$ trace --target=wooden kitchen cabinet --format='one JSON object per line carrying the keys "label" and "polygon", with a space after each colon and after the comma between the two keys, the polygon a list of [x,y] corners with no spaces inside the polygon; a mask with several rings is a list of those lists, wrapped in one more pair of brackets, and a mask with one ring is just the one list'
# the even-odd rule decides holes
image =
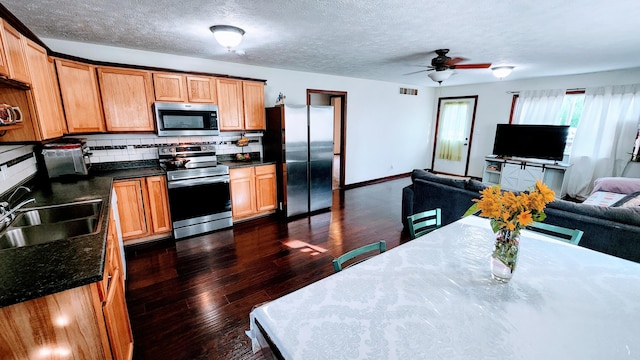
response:
{"label": "wooden kitchen cabinet", "polygon": [[188,97],[188,102],[193,103],[203,103],[218,104],[216,82],[216,78],[212,77],[187,75],[186,77]]}
{"label": "wooden kitchen cabinet", "polygon": [[154,176],[145,178],[148,197],[148,205],[151,228],[151,233],[154,234],[170,232],[172,228],[169,212],[168,196],[166,178],[163,176]]}
{"label": "wooden kitchen cabinet", "polygon": [[142,70],[107,67],[97,67],[99,84],[107,130],[111,132],[121,132],[154,131],[155,127],[152,112],[152,107],[154,96],[151,72]]}
{"label": "wooden kitchen cabinet", "polygon": [[0,19],[0,74],[10,78],[10,70],[9,65],[7,59],[7,49],[6,44],[4,39],[5,37],[3,34],[3,26],[4,20]]}
{"label": "wooden kitchen cabinet", "polygon": [[245,81],[230,79],[219,79],[217,81],[218,100],[220,124],[220,130],[224,131],[253,130],[262,130],[266,129],[266,123],[264,103],[264,83],[253,81]]}
{"label": "wooden kitchen cabinet", "polygon": [[11,79],[21,81],[29,84],[31,81],[25,50],[25,44],[26,38],[5,21],[1,19],[2,25],[0,29],[1,32],[3,45],[5,50],[5,58],[8,69],[8,74]]}
{"label": "wooden kitchen cabinet", "polygon": [[154,176],[152,177],[131,179],[114,181],[114,186],[118,199],[118,209],[120,216],[120,223],[125,244],[130,244],[169,236],[172,228],[169,211],[166,178],[162,176]]}
{"label": "wooden kitchen cabinet", "polygon": [[244,122],[244,126],[246,130],[266,130],[266,113],[264,103],[264,82],[247,81],[243,81],[243,92],[244,114],[245,119]]}
{"label": "wooden kitchen cabinet", "polygon": [[113,186],[118,198],[118,210],[120,217],[120,222],[123,239],[125,240],[146,236],[148,233],[145,210],[145,203],[143,195],[145,182],[143,178],[135,178],[137,179],[121,180],[114,181]]}
{"label": "wooden kitchen cabinet", "polygon": [[63,358],[68,359],[132,359],[133,351],[133,337],[126,302],[121,260],[112,210],[110,212],[109,227],[107,231],[104,278],[100,281],[5,307],[0,308],[0,324],[4,324],[0,333],[0,358],[7,359]]}
{"label": "wooden kitchen cabinet", "polygon": [[220,127],[221,131],[244,130],[244,114],[242,94],[243,89],[241,80],[228,79],[224,78],[217,78],[217,90],[219,114],[218,115]]}
{"label": "wooden kitchen cabinet", "polygon": [[27,39],[25,45],[25,51],[27,62],[31,75],[31,89],[37,122],[39,130],[39,138],[34,140],[44,140],[63,136],[66,131],[66,124],[65,124],[57,78],[53,61],[47,54],[46,50],[31,40]]}
{"label": "wooden kitchen cabinet", "polygon": [[68,132],[71,134],[82,133],[105,132],[106,130],[98,84],[96,70],[94,66],[74,61],[60,59],[56,59],[55,62],[64,110]]}
{"label": "wooden kitchen cabinet", "polygon": [[187,88],[185,76],[180,74],[164,73],[153,73],[153,82],[155,97],[155,101],[172,102],[187,102],[186,88]]}
{"label": "wooden kitchen cabinet", "polygon": [[272,213],[275,211],[277,205],[276,188],[276,174],[275,165],[263,165],[259,166],[230,169],[230,184],[232,208],[233,220],[243,220]]}

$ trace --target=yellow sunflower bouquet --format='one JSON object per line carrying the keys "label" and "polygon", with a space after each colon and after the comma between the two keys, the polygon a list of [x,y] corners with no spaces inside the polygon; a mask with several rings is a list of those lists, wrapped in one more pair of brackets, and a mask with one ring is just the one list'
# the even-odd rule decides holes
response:
{"label": "yellow sunflower bouquet", "polygon": [[479,216],[489,218],[493,232],[497,233],[501,230],[505,230],[510,233],[509,238],[519,235],[520,230],[535,221],[537,222],[542,221],[546,218],[544,211],[546,204],[554,200],[555,196],[554,191],[550,189],[538,179],[533,189],[527,192],[522,192],[516,195],[512,192],[506,191],[501,191],[500,186],[496,185],[486,188],[480,192],[482,198],[473,200],[474,204],[465,212],[464,216],[475,214],[480,211]]}

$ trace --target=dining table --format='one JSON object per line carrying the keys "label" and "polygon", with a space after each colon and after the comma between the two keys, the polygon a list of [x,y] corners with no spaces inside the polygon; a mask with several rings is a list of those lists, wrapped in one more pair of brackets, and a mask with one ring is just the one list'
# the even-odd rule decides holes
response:
{"label": "dining table", "polygon": [[334,359],[640,359],[640,264],[567,243],[530,230],[521,230],[518,260],[512,279],[506,284],[491,279],[490,260],[496,236],[492,231],[489,220],[473,215],[461,219],[281,297],[255,307],[250,314],[250,329],[247,333],[252,339],[253,349],[275,358],[293,360]]}

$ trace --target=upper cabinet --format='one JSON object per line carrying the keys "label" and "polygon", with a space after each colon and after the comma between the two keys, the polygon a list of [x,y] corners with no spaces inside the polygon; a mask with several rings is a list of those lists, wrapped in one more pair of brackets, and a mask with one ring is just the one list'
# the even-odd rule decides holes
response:
{"label": "upper cabinet", "polygon": [[253,81],[243,81],[243,95],[244,105],[245,127],[246,130],[262,130],[266,129],[266,119],[264,101],[264,83]]}
{"label": "upper cabinet", "polygon": [[94,66],[78,62],[59,59],[55,59],[56,67],[64,109],[68,131],[70,134],[79,133],[104,132],[106,131],[98,85],[96,70]]}
{"label": "upper cabinet", "polygon": [[242,93],[242,81],[233,79],[219,78],[217,81],[217,87],[219,114],[220,130],[244,130],[244,117]]}
{"label": "upper cabinet", "polygon": [[152,111],[154,96],[151,72],[142,70],[106,67],[98,67],[97,69],[107,131],[119,132],[154,131],[154,125]]}
{"label": "upper cabinet", "polygon": [[184,75],[168,73],[153,73],[153,82],[156,101],[179,102],[187,102],[186,89],[186,80]]}
{"label": "upper cabinet", "polygon": [[172,73],[153,73],[153,77],[155,97],[155,101],[176,102],[201,103],[217,104],[216,78],[204,76],[187,75]]}
{"label": "upper cabinet", "polygon": [[188,93],[188,102],[193,103],[210,103],[217,104],[218,102],[216,84],[216,78],[212,77],[187,75],[186,77]]}
{"label": "upper cabinet", "polygon": [[25,46],[25,51],[27,62],[31,75],[31,89],[40,138],[37,140],[43,140],[60,137],[66,132],[66,128],[56,74],[52,58],[48,57],[46,50],[31,40],[26,39]]}
{"label": "upper cabinet", "polygon": [[219,107],[220,129],[224,131],[251,130],[264,130],[266,126],[264,102],[264,84],[261,82],[236,80],[232,79],[224,79],[218,78],[217,83],[218,99]]}
{"label": "upper cabinet", "polygon": [[6,58],[6,64],[8,68],[8,76],[12,79],[27,83],[31,82],[26,56],[26,39],[24,36],[3,20],[1,20],[2,26],[0,26],[0,30]]}

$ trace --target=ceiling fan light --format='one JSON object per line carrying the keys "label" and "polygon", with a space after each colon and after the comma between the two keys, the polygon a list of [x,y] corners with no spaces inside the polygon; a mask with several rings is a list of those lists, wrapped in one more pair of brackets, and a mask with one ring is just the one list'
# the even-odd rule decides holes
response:
{"label": "ceiling fan light", "polygon": [[436,71],[432,72],[428,74],[428,77],[432,79],[434,81],[440,83],[443,81],[448,79],[454,72],[453,70],[447,69],[448,70]]}
{"label": "ceiling fan light", "polygon": [[239,45],[245,32],[243,29],[234,26],[226,25],[217,25],[209,27],[213,33],[214,37],[218,43],[230,50],[235,47]]}
{"label": "ceiling fan light", "polygon": [[491,68],[492,71],[494,76],[501,79],[507,76],[513,71],[514,67],[515,66],[498,66],[500,67],[495,67]]}

